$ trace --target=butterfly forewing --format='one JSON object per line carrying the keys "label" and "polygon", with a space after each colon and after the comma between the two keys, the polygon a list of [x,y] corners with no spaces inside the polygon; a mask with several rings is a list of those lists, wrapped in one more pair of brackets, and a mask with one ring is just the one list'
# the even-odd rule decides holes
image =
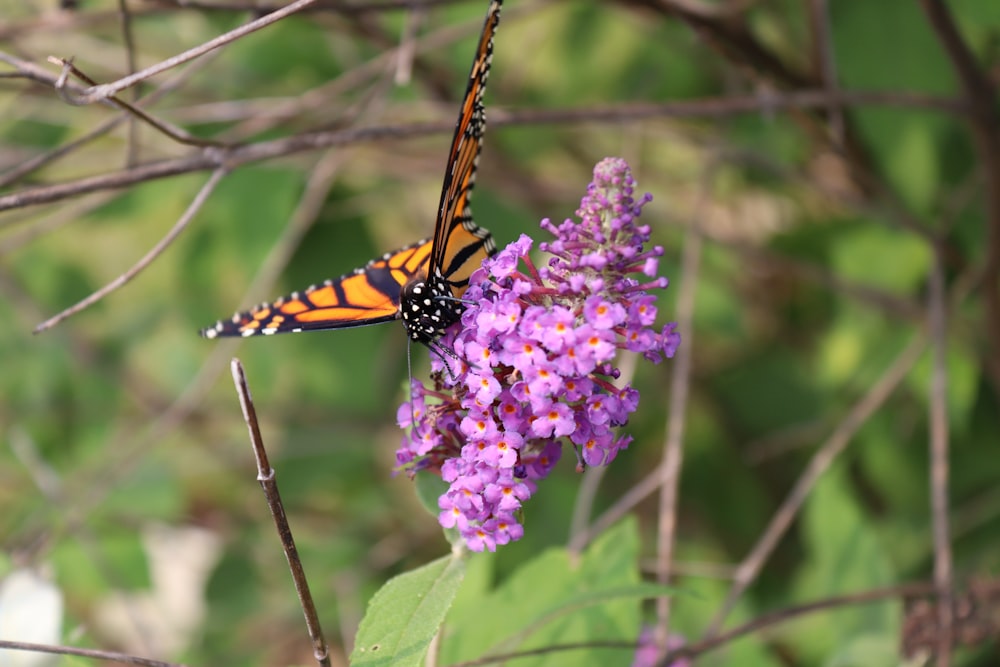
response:
{"label": "butterfly forewing", "polygon": [[493,50],[493,40],[499,21],[501,1],[495,0],[490,5],[480,38],[449,154],[435,229],[431,266],[440,269],[442,277],[459,288],[482,260],[496,251],[490,233],[474,223],[469,205],[475,182],[476,169],[485,131],[485,109],[482,101],[489,74]]}
{"label": "butterfly forewing", "polygon": [[221,321],[201,332],[205,337],[267,335],[277,333],[355,327],[398,319],[402,286],[414,278],[425,274],[430,255],[431,241],[425,240],[382,256],[352,273],[323,283],[235,315],[229,320]]}

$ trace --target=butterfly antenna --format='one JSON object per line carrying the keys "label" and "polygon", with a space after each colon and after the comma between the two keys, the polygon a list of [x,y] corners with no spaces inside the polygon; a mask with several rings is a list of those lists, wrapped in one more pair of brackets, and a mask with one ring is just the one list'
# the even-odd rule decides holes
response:
{"label": "butterfly antenna", "polygon": [[472,300],[467,300],[459,297],[444,295],[440,295],[434,298],[439,301],[448,301],[462,304],[466,306],[474,305],[476,302]]}

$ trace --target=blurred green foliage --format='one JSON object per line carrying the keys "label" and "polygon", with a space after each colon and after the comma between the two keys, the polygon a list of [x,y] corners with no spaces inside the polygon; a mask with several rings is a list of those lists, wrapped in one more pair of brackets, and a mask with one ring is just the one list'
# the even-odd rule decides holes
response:
{"label": "blurred green foliage", "polygon": [[[300,552],[330,641],[347,654],[366,603],[387,579],[437,559],[450,548],[407,478],[393,475],[397,406],[406,396],[407,353],[417,376],[427,373],[427,351],[408,347],[399,325],[231,342],[201,340],[196,330],[239,309],[342,273],[431,232],[449,137],[437,135],[303,152],[229,173],[175,243],[128,285],[44,334],[32,336],[32,327],[125,272],[176,223],[207,176],[191,174],[2,213],[0,225],[0,575],[20,565],[46,567],[66,596],[66,642],[194,664],[307,664],[312,660],[295,595],[261,493],[226,363],[237,354],[245,367]],[[666,252],[660,268],[673,282],[660,304],[661,319],[673,321],[681,282],[696,281],[680,501],[673,627],[693,643],[703,634],[730,586],[731,568],[745,557],[811,457],[910,342],[924,332],[933,247],[900,219],[907,217],[946,240],[946,286],[952,296],[946,356],[953,548],[957,578],[996,576],[1000,563],[998,379],[985,371],[999,344],[986,334],[983,286],[962,287],[984,262],[989,222],[979,155],[964,122],[955,114],[898,104],[849,109],[843,117],[883,192],[866,191],[810,124],[825,115],[771,110],[727,116],[489,127],[472,208],[501,244],[573,214],[595,161],[612,153],[630,160],[641,189],[655,195],[643,217]],[[395,61],[386,55],[415,18],[404,12],[310,12],[250,35],[225,49],[149,110],[199,136],[259,142],[314,128],[392,125],[453,118],[485,3],[458,2],[420,12],[417,34],[431,42],[418,49],[411,81],[394,86]],[[931,357],[926,352],[889,399],[860,429],[818,485],[728,623],[738,623],[793,604],[929,578],[933,569],[928,456]],[[512,110],[604,107],[765,93],[686,25],[639,4],[507,2],[486,103],[491,118]],[[656,503],[648,499],[588,552],[583,568],[570,573],[565,546],[582,481],[569,453],[525,509],[526,538],[493,556],[473,556],[442,658],[472,659],[531,621],[516,603],[537,595],[541,608],[568,594],[581,571],[606,588],[635,585],[656,545]],[[955,96],[956,76],[923,12],[908,0],[829,2],[831,47],[842,89]],[[897,600],[815,614],[736,640],[698,665],[897,665],[905,609]],[[127,73],[115,3],[93,0],[56,22],[42,4],[0,2],[0,49],[45,67],[45,55],[76,56],[76,65],[102,83]],[[0,78],[0,169],[79,138],[117,112],[104,106],[64,106],[50,87]],[[594,500],[596,516],[659,465],[673,363],[636,370],[643,403],[628,429],[636,440],[605,474]],[[160,61],[250,20],[252,12],[184,9],[138,4],[133,24],[141,67]],[[814,45],[803,2],[752,2],[747,23],[752,34],[794,69],[807,72]],[[202,527],[218,549],[204,576],[160,581],[148,548],[151,526]],[[634,639],[644,608],[632,597],[543,627],[526,647],[590,638]],[[0,192],[125,169],[129,135],[125,124]],[[1000,4],[968,1],[948,4],[976,57],[996,68]],[[104,618],[116,593],[152,601],[152,621],[135,611],[134,639]],[[307,226],[297,227],[296,214],[323,159],[336,161],[335,174]],[[139,126],[136,156],[142,161],[174,158],[192,150]],[[703,235],[700,272],[682,277],[680,256],[694,220]],[[194,595],[195,629],[177,624],[171,586]],[[958,652],[956,665],[994,665],[995,649],[972,647]],[[275,278],[246,291],[269,261],[279,261]],[[629,664],[628,652],[597,653],[603,664]]]}

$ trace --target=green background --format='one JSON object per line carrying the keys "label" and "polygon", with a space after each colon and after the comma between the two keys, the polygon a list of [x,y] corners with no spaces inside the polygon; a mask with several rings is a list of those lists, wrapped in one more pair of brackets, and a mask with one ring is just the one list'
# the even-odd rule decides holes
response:
{"label": "green background", "polygon": [[[19,566],[42,566],[66,596],[65,642],[199,664],[305,664],[312,659],[294,592],[261,492],[227,364],[233,355],[242,359],[299,548],[331,643],[347,651],[367,601],[385,580],[446,554],[448,546],[406,477],[393,477],[397,406],[406,396],[407,344],[400,325],[229,342],[201,340],[196,331],[233,311],[340,274],[431,232],[450,133],[309,150],[239,168],[225,179],[174,244],[127,286],[41,335],[33,327],[126,271],[172,227],[208,176],[201,172],[0,212],[0,575]],[[642,217],[666,251],[660,268],[673,281],[660,303],[661,321],[673,320],[684,280],[694,291],[694,309],[680,501],[673,625],[689,641],[698,640],[729,586],[733,567],[745,557],[811,457],[925,325],[935,234],[944,238],[944,278],[950,304],[946,346],[952,540],[956,579],[990,578],[1000,566],[1000,379],[985,371],[1000,342],[987,335],[985,295],[999,287],[973,281],[986,258],[989,224],[982,164],[967,125],[956,113],[916,108],[909,95],[957,96],[956,76],[918,3],[902,0],[829,2],[830,49],[841,88],[896,94],[898,104],[850,107],[839,121],[822,113],[768,108],[783,86],[748,76],[753,63],[721,53],[687,24],[641,3],[508,1],[499,31],[486,105],[491,121],[526,111],[619,109],[687,100],[758,97],[760,111],[716,117],[659,113],[617,121],[493,123],[488,130],[472,209],[501,244],[573,214],[597,160],[611,154],[628,159],[642,191],[655,195]],[[405,11],[346,13],[325,9],[282,21],[220,51],[148,111],[197,135],[243,144],[278,139],[309,130],[452,121],[486,3],[462,2],[427,8],[416,23],[420,46],[408,81],[396,85],[391,50],[415,18]],[[813,491],[730,621],[834,595],[929,579],[933,568],[929,488],[930,353],[925,353],[885,403],[865,422]],[[899,601],[811,615],[731,644],[706,658],[704,665],[896,665],[905,609]],[[116,4],[95,0],[57,16],[53,7],[0,0],[0,50],[56,74],[45,56],[69,57],[95,81],[112,81],[128,72]],[[104,106],[69,107],[45,84],[0,77],[0,166],[5,170],[81,137],[119,112]],[[636,441],[609,469],[594,498],[594,516],[615,503],[661,461],[673,363],[638,364],[634,381],[643,399],[628,428]],[[494,557],[490,576],[509,585],[520,564],[567,540],[581,484],[570,453],[525,508],[526,537]],[[132,18],[139,67],[154,64],[254,18],[246,11],[178,7],[139,3]],[[746,32],[793,72],[814,72],[815,38],[802,2],[749,2]],[[1,195],[128,168],[129,131],[126,123],[0,191]],[[180,550],[210,559],[204,582],[184,571],[167,585],[157,580],[145,537],[165,528],[201,527],[211,539]],[[963,37],[987,70],[996,71],[1000,4],[970,0],[950,3]],[[153,600],[158,626],[131,629],[147,642],[136,644],[102,618],[117,596]],[[134,159],[145,163],[197,152],[140,124]],[[655,552],[656,499],[635,507],[639,538],[631,554],[648,575]],[[834,151],[823,133],[843,120],[875,186],[859,187],[857,165]],[[681,256],[693,224],[703,236],[698,272],[681,275]],[[334,170],[313,211],[294,217],[319,170]],[[961,647],[957,664],[992,665],[989,648]],[[190,592],[190,608],[163,601],[164,589]],[[289,254],[261,284],[262,266],[283,247]],[[426,377],[427,351],[413,347],[413,375]],[[625,651],[608,664],[630,664]]]}

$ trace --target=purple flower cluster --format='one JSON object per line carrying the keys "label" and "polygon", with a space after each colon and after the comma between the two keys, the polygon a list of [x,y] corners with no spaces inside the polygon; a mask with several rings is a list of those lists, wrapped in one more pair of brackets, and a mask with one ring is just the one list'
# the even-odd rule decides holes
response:
{"label": "purple flower cluster", "polygon": [[[641,631],[631,667],[653,667],[661,662],[661,658],[667,653],[675,651],[684,647],[686,643],[683,636],[674,634],[668,636],[664,652],[656,645],[654,629],[647,625]],[[679,658],[671,662],[668,667],[691,667],[692,661],[688,658]]]}
{"label": "purple flower cluster", "polygon": [[614,433],[638,407],[638,391],[613,385],[620,372],[611,364],[620,349],[639,352],[654,362],[673,355],[680,340],[673,323],[655,330],[656,300],[645,289],[667,287],[667,278],[656,277],[661,248],[644,249],[651,231],[635,222],[651,195],[633,200],[634,181],[626,161],[609,157],[595,166],[594,177],[577,213],[581,221],[568,220],[557,226],[544,219],[541,226],[557,238],[539,247],[552,256],[546,266],[536,267],[529,255],[533,240],[524,235],[490,259],[473,275],[463,299],[468,304],[460,322],[439,341],[437,358],[432,359],[433,390],[414,380],[411,399],[398,410],[399,425],[410,429],[396,455],[399,466],[412,474],[419,470],[436,470],[451,487],[439,500],[441,526],[457,529],[471,550],[478,551],[519,539],[524,533],[518,517],[521,507],[560,458],[565,442],[573,446],[579,467],[609,464],[632,438]]}

